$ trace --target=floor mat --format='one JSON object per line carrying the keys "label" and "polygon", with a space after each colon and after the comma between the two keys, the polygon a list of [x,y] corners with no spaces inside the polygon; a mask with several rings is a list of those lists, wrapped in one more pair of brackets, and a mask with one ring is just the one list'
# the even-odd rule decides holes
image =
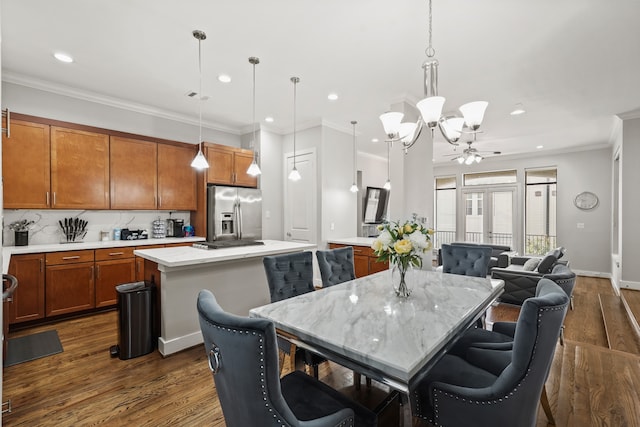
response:
{"label": "floor mat", "polygon": [[4,367],[6,367],[33,360],[62,352],[63,348],[60,341],[56,330],[50,330],[30,335],[9,339],[7,343],[7,354],[4,363]]}

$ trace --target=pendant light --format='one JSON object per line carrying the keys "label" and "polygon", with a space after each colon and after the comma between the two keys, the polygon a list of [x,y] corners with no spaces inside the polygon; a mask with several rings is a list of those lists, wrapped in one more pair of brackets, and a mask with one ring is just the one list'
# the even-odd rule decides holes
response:
{"label": "pendant light", "polygon": [[289,180],[293,181],[297,181],[301,179],[301,176],[297,169],[296,164],[296,87],[300,80],[298,77],[291,77],[290,79],[294,86],[293,109],[293,144],[294,148],[293,159],[293,167],[288,177]]}
{"label": "pendant light", "polygon": [[353,171],[354,177],[352,185],[350,188],[350,192],[357,193],[358,191],[358,187],[356,183],[357,176],[356,165],[356,131],[356,127],[357,121],[353,121],[349,122],[353,125]]}
{"label": "pendant light", "polygon": [[206,169],[210,166],[202,152],[202,104],[203,100],[202,91],[202,70],[201,63],[202,65],[201,54],[201,42],[206,39],[206,35],[204,31],[198,30],[194,30],[192,34],[198,41],[198,52],[199,74],[199,90],[198,94],[199,100],[198,99],[199,111],[199,129],[198,150],[197,154],[191,163],[191,167],[200,170]]}
{"label": "pendant light", "polygon": [[386,190],[390,190],[391,188],[390,173],[390,150],[391,142],[387,142],[387,179],[383,187]]}
{"label": "pendant light", "polygon": [[247,170],[247,174],[255,177],[261,174],[261,171],[257,162],[257,153],[255,145],[256,141],[255,107],[256,103],[255,101],[256,95],[256,90],[255,69],[256,65],[260,63],[259,58],[255,57],[251,57],[247,60],[252,64],[253,68],[253,104],[252,113],[253,133],[251,147],[253,150],[253,159],[250,165]]}

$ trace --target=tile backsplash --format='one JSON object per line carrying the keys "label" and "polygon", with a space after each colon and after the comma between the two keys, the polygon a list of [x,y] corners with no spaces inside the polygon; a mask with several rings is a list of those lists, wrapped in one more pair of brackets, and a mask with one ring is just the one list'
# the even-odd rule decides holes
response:
{"label": "tile backsplash", "polygon": [[[84,242],[100,241],[101,231],[109,231],[109,240],[113,240],[113,228],[139,229],[148,231],[151,238],[152,221],[160,218],[164,220],[169,218],[169,211],[128,211],[107,210],[103,211],[83,210],[14,210],[4,209],[2,246],[14,246],[14,231],[9,229],[9,224],[23,219],[35,221],[29,228],[29,245],[60,243],[64,237],[58,221],[70,217],[83,219],[87,221],[87,233],[83,240]],[[171,211],[171,218],[183,219],[185,225],[190,224],[190,211]],[[196,235],[203,235],[203,230],[196,230]]]}

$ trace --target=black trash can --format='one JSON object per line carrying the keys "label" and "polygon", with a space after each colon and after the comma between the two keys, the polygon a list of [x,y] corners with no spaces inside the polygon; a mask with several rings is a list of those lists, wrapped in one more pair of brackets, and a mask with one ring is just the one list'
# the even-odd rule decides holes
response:
{"label": "black trash can", "polygon": [[155,284],[148,282],[133,282],[116,286],[118,315],[118,344],[110,348],[111,357],[119,356],[121,360],[130,359],[150,353],[156,348],[157,338],[155,330]]}

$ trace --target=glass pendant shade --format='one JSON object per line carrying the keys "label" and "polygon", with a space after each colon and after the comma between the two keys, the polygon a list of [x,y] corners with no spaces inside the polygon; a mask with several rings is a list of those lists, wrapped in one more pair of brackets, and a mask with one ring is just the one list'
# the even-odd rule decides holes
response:
{"label": "glass pendant shade", "polygon": [[247,170],[247,174],[249,174],[251,176],[257,176],[261,174],[261,171],[257,163],[255,157]]}
{"label": "glass pendant shade", "polygon": [[386,112],[379,117],[382,122],[384,130],[387,135],[396,135],[399,131],[400,125],[403,118],[405,114],[398,112]]}
{"label": "glass pendant shade", "polygon": [[477,130],[481,125],[488,102],[484,101],[475,101],[463,105],[459,107],[459,109],[463,115],[467,127],[473,131]]}
{"label": "glass pendant shade", "polygon": [[424,99],[418,102],[416,106],[420,112],[424,121],[429,128],[434,128],[437,124],[440,118],[445,100],[445,98],[440,96],[433,96]]}
{"label": "glass pendant shade", "polygon": [[464,125],[464,118],[454,117],[443,120],[439,122],[442,133],[446,140],[450,143],[456,143],[460,138],[462,134],[462,129]]}
{"label": "glass pendant shade", "polygon": [[191,167],[200,170],[209,168],[209,165],[206,159],[201,150],[200,148],[195,158],[193,159],[191,163]]}
{"label": "glass pendant shade", "polygon": [[475,161],[476,163],[480,163],[483,158],[484,157],[482,157],[478,155],[475,156]]}
{"label": "glass pendant shade", "polygon": [[388,178],[383,187],[386,190],[390,190],[391,188],[391,183],[389,179]]}
{"label": "glass pendant shade", "polygon": [[350,188],[350,191],[353,193],[355,193],[359,191],[358,187],[355,182],[354,182]]}
{"label": "glass pendant shade", "polygon": [[474,156],[468,156],[465,160],[465,162],[464,160],[465,165],[471,165],[474,161]]}
{"label": "glass pendant shade", "polygon": [[296,167],[294,166],[290,173],[288,177],[289,180],[294,181],[299,181],[301,178],[301,176]]}
{"label": "glass pendant shade", "polygon": [[455,160],[457,160],[459,164],[461,164],[465,163],[465,158],[462,156],[459,157]]}
{"label": "glass pendant shade", "polygon": [[398,132],[399,137],[401,141],[409,143],[414,140],[415,134],[417,127],[417,123],[411,122],[406,122],[400,124]]}

